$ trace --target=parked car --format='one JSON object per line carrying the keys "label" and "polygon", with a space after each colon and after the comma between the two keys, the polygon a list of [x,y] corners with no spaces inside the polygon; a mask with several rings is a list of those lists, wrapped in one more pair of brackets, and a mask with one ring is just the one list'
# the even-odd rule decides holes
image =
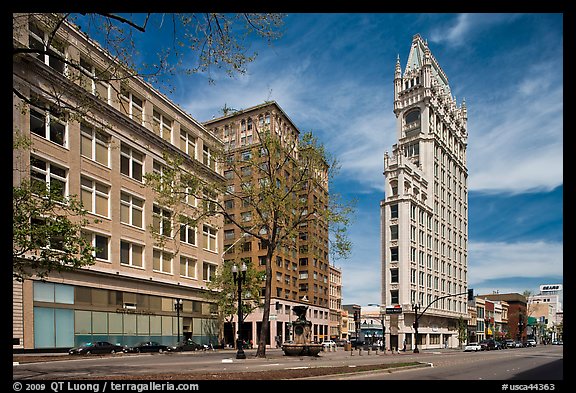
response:
{"label": "parked car", "polygon": [[496,347],[497,350],[504,349],[508,348],[507,347],[505,343],[506,342],[500,341],[495,341]]}
{"label": "parked car", "polygon": [[171,347],[168,348],[169,351],[181,352],[182,351],[190,351],[205,350],[206,346],[198,343],[194,341],[191,339],[187,339],[182,341],[175,346]]}
{"label": "parked car", "polygon": [[329,349],[337,347],[335,341],[331,340],[324,340],[322,343],[324,349]]}
{"label": "parked car", "polygon": [[507,339],[504,341],[507,348],[515,348],[515,341],[511,339]]}
{"label": "parked car", "polygon": [[487,339],[485,340],[481,340],[480,343],[479,343],[482,348],[482,350],[486,350],[486,351],[490,350],[494,350],[498,349],[496,347],[495,340],[491,339]]}
{"label": "parked car", "polygon": [[516,348],[523,348],[524,346],[523,342],[521,341],[515,341],[514,346]]}
{"label": "parked car", "polygon": [[166,345],[155,342],[149,342],[142,342],[134,346],[130,347],[124,349],[124,352],[131,353],[142,353],[157,352],[161,352],[168,351],[169,347]]}
{"label": "parked car", "polygon": [[94,342],[87,343],[77,347],[72,348],[68,351],[69,355],[82,354],[105,354],[109,353],[113,354],[116,353],[123,352],[124,347],[120,345],[104,341],[100,341]]}
{"label": "parked car", "polygon": [[536,347],[537,344],[535,339],[528,339],[526,342],[526,346],[529,347]]}
{"label": "parked car", "polygon": [[472,342],[468,344],[467,344],[464,349],[464,352],[470,352],[472,351],[477,352],[482,350],[482,346],[478,343],[476,342]]}
{"label": "parked car", "polygon": [[554,340],[553,342],[552,340],[552,345],[563,345],[563,341],[559,340]]}
{"label": "parked car", "polygon": [[337,346],[342,347],[343,347],[348,343],[350,343],[350,341],[345,339],[335,340]]}
{"label": "parked car", "polygon": [[352,341],[351,339],[351,344],[352,348],[362,348],[366,346],[367,344],[367,342],[363,340],[353,339]]}

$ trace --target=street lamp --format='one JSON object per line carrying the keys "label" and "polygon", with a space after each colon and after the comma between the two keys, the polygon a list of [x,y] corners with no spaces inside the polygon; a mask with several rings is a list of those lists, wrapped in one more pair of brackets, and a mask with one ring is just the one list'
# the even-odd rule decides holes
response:
{"label": "street lamp", "polygon": [[241,268],[241,276],[238,275],[238,268],[235,263],[232,267],[232,271],[234,283],[238,285],[238,318],[237,341],[237,352],[236,359],[245,359],[246,356],[243,350],[243,344],[241,334],[241,327],[243,319],[242,310],[242,283],[245,282],[246,276],[247,266],[243,261]]}
{"label": "street lamp", "polygon": [[180,341],[180,311],[181,311],[183,307],[183,303],[182,299],[178,298],[174,300],[174,308],[177,314],[177,335],[178,333],[177,339],[177,343],[181,342]]}
{"label": "street lamp", "polygon": [[420,316],[418,315],[418,311],[420,307],[419,303],[414,303],[412,306],[414,310],[415,316],[415,320],[413,324],[413,325],[415,332],[415,346],[413,352],[415,353],[419,353],[418,344],[418,328],[419,326],[418,321]]}

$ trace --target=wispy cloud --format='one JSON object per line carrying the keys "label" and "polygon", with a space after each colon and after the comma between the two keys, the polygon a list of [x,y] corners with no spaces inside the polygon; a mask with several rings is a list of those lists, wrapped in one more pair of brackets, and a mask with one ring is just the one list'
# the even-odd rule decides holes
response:
{"label": "wispy cloud", "polygon": [[499,24],[509,23],[518,18],[520,14],[505,14],[467,13],[457,14],[453,20],[450,20],[431,30],[430,35],[430,41],[457,47],[471,43],[471,39],[478,35],[482,32]]}
{"label": "wispy cloud", "polygon": [[532,278],[554,276],[563,277],[563,243],[553,243],[541,241],[534,242],[503,243],[495,242],[469,242],[469,260],[471,260],[468,273],[470,286],[483,281],[495,278],[502,279],[519,277]]}

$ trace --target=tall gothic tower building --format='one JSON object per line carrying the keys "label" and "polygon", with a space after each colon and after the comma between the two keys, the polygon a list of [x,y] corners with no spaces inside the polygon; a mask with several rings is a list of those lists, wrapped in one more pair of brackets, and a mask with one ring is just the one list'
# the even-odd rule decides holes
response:
{"label": "tall gothic tower building", "polygon": [[464,101],[459,107],[451,93],[447,76],[431,53],[427,43],[418,33],[413,39],[407,63],[403,73],[398,57],[394,80],[394,109],[398,142],[393,145],[391,154],[386,152],[384,158],[385,198],[381,203],[382,305],[386,307],[386,344],[388,348],[414,349],[416,341],[415,318],[418,320],[418,349],[458,347],[458,324],[460,317],[467,318],[467,268],[468,218],[466,150],[467,142],[467,111]]}

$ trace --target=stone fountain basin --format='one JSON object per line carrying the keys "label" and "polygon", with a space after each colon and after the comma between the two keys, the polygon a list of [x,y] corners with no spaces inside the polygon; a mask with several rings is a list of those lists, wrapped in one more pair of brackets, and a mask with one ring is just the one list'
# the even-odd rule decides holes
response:
{"label": "stone fountain basin", "polygon": [[282,348],[286,356],[317,356],[321,352],[323,348],[322,344],[283,344]]}

